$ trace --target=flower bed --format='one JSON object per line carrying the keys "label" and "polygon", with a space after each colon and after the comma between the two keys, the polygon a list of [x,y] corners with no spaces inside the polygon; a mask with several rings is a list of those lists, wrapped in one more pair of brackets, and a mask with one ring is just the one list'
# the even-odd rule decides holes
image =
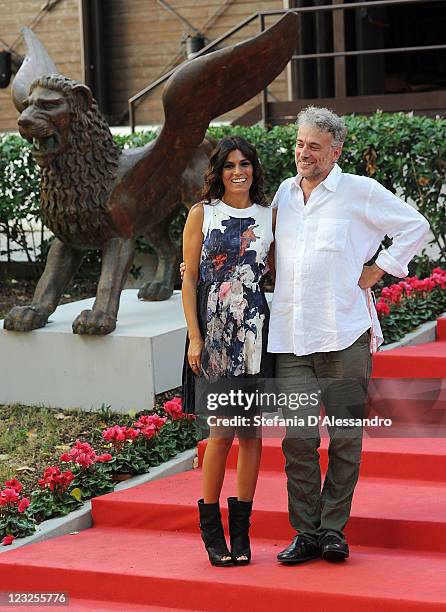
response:
{"label": "flower bed", "polygon": [[446,270],[435,267],[430,276],[421,280],[416,276],[410,277],[382,289],[376,306],[386,344],[390,344],[399,340],[407,333],[412,331],[422,323],[433,320],[446,310]]}
{"label": "flower bed", "polygon": [[132,427],[116,425],[102,430],[103,452],[98,452],[87,442],[76,441],[70,450],[61,454],[57,465],[47,466],[39,483],[39,489],[33,491],[29,497],[22,497],[22,484],[16,479],[7,480],[0,492],[0,539],[3,545],[9,545],[17,538],[28,536],[35,532],[36,524],[53,517],[62,516],[81,506],[86,500],[112,491],[121,473],[131,476],[148,472],[150,467],[158,465],[187,449],[195,446],[199,438],[194,415],[187,415],[182,412],[182,399],[176,397],[164,403],[162,410],[146,414],[141,414]]}

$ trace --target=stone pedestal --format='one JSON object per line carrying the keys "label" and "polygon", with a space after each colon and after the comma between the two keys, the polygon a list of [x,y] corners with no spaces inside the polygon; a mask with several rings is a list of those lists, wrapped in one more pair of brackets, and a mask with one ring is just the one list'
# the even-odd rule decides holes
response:
{"label": "stone pedestal", "polygon": [[126,290],[122,292],[117,329],[109,336],[81,336],[72,334],[71,323],[83,309],[91,308],[94,300],[90,299],[59,306],[44,328],[27,333],[7,332],[0,320],[0,404],[21,403],[27,405],[43,405],[64,408],[79,408],[86,411],[99,409],[103,404],[118,412],[138,411],[153,408],[155,394],[180,386],[186,330],[180,292],[176,291],[169,300],[161,302],[143,302],[137,299],[137,290]]}

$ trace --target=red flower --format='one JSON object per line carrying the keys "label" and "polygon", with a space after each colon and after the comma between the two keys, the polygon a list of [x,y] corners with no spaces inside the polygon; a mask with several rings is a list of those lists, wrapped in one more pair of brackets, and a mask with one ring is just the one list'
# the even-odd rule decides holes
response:
{"label": "red flower", "polygon": [[126,431],[127,438],[132,440],[136,438],[139,434],[139,431],[136,429],[130,427],[128,428],[127,429],[127,433]]}
{"label": "red flower", "polygon": [[386,316],[390,314],[390,308],[388,304],[383,300],[381,298],[377,301],[376,306],[376,310],[378,314],[379,315]]}
{"label": "red flower", "polygon": [[128,439],[132,439],[136,438],[139,432],[133,428],[122,426],[123,427],[116,425],[103,431],[102,435],[105,440],[109,442],[123,442]]}
{"label": "red flower", "polygon": [[6,535],[2,540],[2,545],[5,546],[9,545],[14,541],[15,537],[16,536],[10,535]]}
{"label": "red flower", "polygon": [[388,287],[384,287],[381,292],[381,297],[393,303],[398,303],[401,299],[403,292],[403,287],[399,284],[395,284]]}
{"label": "red flower", "polygon": [[182,403],[182,399],[176,395],[172,400],[164,402],[163,408],[166,413],[171,416],[172,420],[177,420],[183,418]]}
{"label": "red flower", "polygon": [[15,489],[11,488],[6,488],[0,494],[6,505],[7,503],[12,504],[17,503],[19,499],[19,495],[17,491]]}
{"label": "red flower", "polygon": [[135,421],[134,426],[141,428],[141,434],[143,428],[148,427],[154,427],[157,432],[164,426],[167,420],[167,417],[162,417],[155,413],[151,415],[142,415],[136,423]]}
{"label": "red flower", "polygon": [[[76,457],[75,462],[76,463],[82,467],[86,468],[90,466],[95,463],[95,460],[89,455],[85,453],[78,453]],[[96,460],[96,455],[94,457]]]}
{"label": "red flower", "polygon": [[112,460],[113,458],[113,456],[109,453],[105,453],[98,456],[97,457],[97,462],[99,462],[104,463]]}
{"label": "red flower", "polygon": [[19,494],[22,490],[22,486],[20,482],[15,478],[5,482],[6,487],[12,488],[15,489]]}
{"label": "red flower", "polygon": [[22,498],[18,504],[18,512],[21,513],[22,513],[29,507],[30,503],[29,499],[27,498]]}
{"label": "red flower", "polygon": [[433,282],[442,289],[446,288],[446,277],[445,273],[441,274],[437,272],[433,272],[430,277],[432,281]]}
{"label": "red flower", "polygon": [[[75,444],[68,454],[70,460],[82,467],[88,467],[96,462],[96,454],[94,450],[89,443],[80,442],[78,439]],[[66,460],[66,452],[60,458],[61,462],[62,461]]]}
{"label": "red flower", "polygon": [[38,481],[39,486],[42,488],[48,488],[52,491],[55,491],[61,493],[65,492],[75,477],[73,473],[69,470],[61,472],[59,467],[47,467],[44,472],[43,478]]}
{"label": "red flower", "polygon": [[157,431],[156,427],[152,424],[153,425],[147,425],[141,428],[140,431],[141,435],[145,436],[144,437],[149,439],[154,437],[156,435]]}

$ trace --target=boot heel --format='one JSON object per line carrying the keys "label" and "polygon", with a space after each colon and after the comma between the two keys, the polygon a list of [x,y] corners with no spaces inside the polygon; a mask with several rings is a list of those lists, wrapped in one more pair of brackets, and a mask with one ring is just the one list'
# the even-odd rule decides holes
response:
{"label": "boot heel", "polygon": [[[250,518],[252,510],[252,502],[239,501],[236,497],[228,497],[229,520],[229,524],[231,551],[232,558],[235,565],[246,565],[250,563],[251,557],[250,542],[249,538]],[[241,557],[246,557],[246,559],[241,559]]]}
{"label": "boot heel", "polygon": [[219,503],[205,504],[203,499],[199,499],[198,505],[200,520],[199,524],[201,532],[201,536],[208,554],[211,565],[224,567],[233,565],[233,561],[225,540],[220,510]]}

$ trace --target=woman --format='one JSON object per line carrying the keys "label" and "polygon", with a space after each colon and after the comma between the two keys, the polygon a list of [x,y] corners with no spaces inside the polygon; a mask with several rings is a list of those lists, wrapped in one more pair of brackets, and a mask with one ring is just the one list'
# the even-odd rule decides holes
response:
{"label": "woman", "polygon": [[[204,412],[204,405],[199,402],[212,390],[218,391],[219,380],[229,382],[233,388],[242,382],[249,382],[251,393],[256,387],[256,379],[273,376],[272,356],[266,353],[269,312],[265,297],[259,285],[273,240],[273,212],[266,202],[263,192],[263,173],[254,147],[240,137],[223,138],[212,155],[206,175],[202,201],[190,210],[184,230],[183,241],[184,272],[182,294],[188,334],[183,381],[183,404],[186,412],[195,412],[195,405]],[[252,425],[245,427],[228,427],[212,424],[203,462],[203,497],[198,503],[201,533],[211,564],[221,566],[249,564],[251,556],[249,538],[250,514],[258,476],[261,452],[260,430]],[[219,500],[225,473],[226,460],[236,432],[240,441],[237,468],[237,496],[228,499],[231,552],[227,548],[221,520]],[[220,405],[218,414],[228,414]],[[247,414],[241,406],[238,414]]]}

